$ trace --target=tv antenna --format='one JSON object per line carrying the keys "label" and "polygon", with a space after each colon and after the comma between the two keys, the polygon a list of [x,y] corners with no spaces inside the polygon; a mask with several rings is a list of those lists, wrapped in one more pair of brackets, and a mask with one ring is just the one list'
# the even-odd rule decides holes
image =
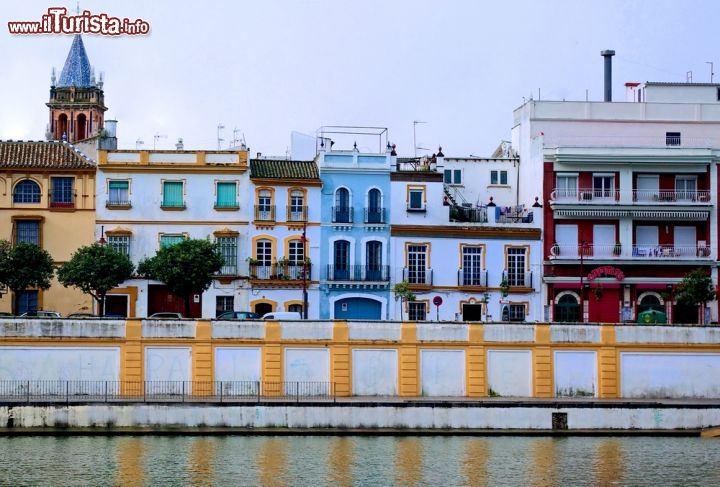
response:
{"label": "tv antenna", "polygon": [[140,149],[141,146],[144,145],[144,142],[142,138],[138,138],[136,141],[136,149]]}
{"label": "tv antenna", "polygon": [[167,138],[167,135],[160,134],[159,132],[154,135],[153,151],[154,149],[155,151],[157,143],[159,139]]}
{"label": "tv antenna", "polygon": [[225,128],[225,127],[222,123],[218,123],[217,128],[217,149],[221,151],[221,144],[224,140],[221,136],[221,130]]}
{"label": "tv antenna", "polygon": [[414,153],[414,157],[417,157],[417,150],[420,148],[417,146],[416,137],[416,128],[417,124],[423,124],[427,123],[423,121],[419,121],[415,120],[414,122],[413,120],[413,141]]}
{"label": "tv antenna", "polygon": [[713,83],[714,70],[714,66],[713,62],[707,62],[705,63],[710,65],[710,83]]}

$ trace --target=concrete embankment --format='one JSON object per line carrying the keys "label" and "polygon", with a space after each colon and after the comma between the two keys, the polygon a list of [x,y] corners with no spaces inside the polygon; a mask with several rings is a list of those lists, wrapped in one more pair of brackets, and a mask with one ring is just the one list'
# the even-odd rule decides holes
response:
{"label": "concrete embankment", "polygon": [[699,435],[703,431],[720,424],[720,401],[662,401],[492,400],[477,401],[463,400],[408,400],[364,401],[355,399],[335,402],[217,403],[114,403],[92,404],[0,404],[0,435],[31,434],[372,434],[522,434],[588,435],[609,434]]}

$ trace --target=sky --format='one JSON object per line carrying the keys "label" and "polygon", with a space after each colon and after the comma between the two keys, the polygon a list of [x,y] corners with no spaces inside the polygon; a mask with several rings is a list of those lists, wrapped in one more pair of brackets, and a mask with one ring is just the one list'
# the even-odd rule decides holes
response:
{"label": "sky", "polygon": [[[434,153],[442,145],[445,156],[489,156],[502,141],[510,139],[514,110],[528,99],[601,101],[603,96],[603,49],[613,49],[613,100],[624,101],[626,81],[711,82],[711,68],[718,73],[712,81],[720,81],[720,58],[716,25],[720,12],[718,0],[443,0],[195,0],[81,0],[80,9],[113,17],[141,19],[150,25],[149,35],[123,36],[82,35],[95,74],[103,73],[107,119],[118,119],[119,149],[172,149],[181,137],[186,149],[213,149],[230,147],[233,139],[244,139],[252,155],[284,156],[290,152],[291,131],[314,135],[322,126],[366,126],[387,128],[388,139],[402,157]],[[0,140],[40,140],[45,138],[51,70],[54,66],[59,76],[72,41],[72,34],[10,35],[7,21],[39,21],[49,8],[63,6],[74,12],[76,0],[5,2],[0,12]],[[376,137],[353,136],[360,150],[377,151]],[[349,149],[349,139],[334,148]]]}

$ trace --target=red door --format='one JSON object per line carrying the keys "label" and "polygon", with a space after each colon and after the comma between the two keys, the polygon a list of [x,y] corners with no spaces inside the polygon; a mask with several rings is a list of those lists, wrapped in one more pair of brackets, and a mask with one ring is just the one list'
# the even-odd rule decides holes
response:
{"label": "red door", "polygon": [[589,321],[603,323],[617,323],[620,319],[620,289],[609,289],[603,288],[598,292],[594,286],[591,286],[586,296],[589,303]]}

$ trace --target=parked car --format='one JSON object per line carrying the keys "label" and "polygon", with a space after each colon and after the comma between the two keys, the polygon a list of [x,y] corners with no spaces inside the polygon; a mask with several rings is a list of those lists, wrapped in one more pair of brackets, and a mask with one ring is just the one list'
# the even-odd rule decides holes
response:
{"label": "parked car", "polygon": [[99,318],[99,316],[92,313],[78,312],[74,313],[72,313],[67,316],[68,319],[82,319],[95,318]]}
{"label": "parked car", "polygon": [[173,312],[158,312],[152,314],[147,318],[150,319],[182,319],[183,317],[181,313]]}
{"label": "parked car", "polygon": [[264,320],[301,320],[302,318],[300,312],[293,312],[280,311],[267,313],[261,318]]}
{"label": "parked car", "polygon": [[228,311],[219,315],[216,319],[221,320],[260,320],[261,316],[256,313],[248,311]]}
{"label": "parked car", "polygon": [[46,310],[32,310],[23,313],[18,317],[33,317],[54,318],[60,318],[63,316],[59,312]]}

